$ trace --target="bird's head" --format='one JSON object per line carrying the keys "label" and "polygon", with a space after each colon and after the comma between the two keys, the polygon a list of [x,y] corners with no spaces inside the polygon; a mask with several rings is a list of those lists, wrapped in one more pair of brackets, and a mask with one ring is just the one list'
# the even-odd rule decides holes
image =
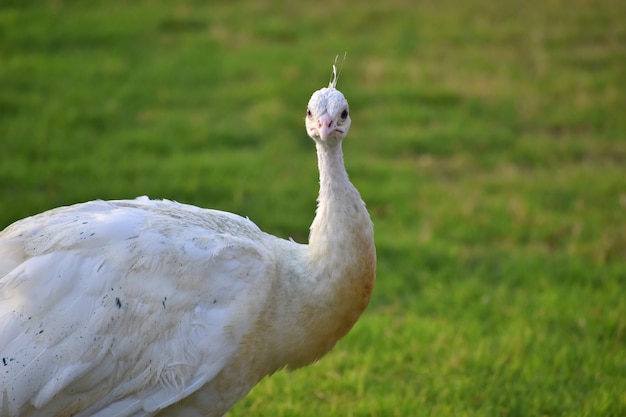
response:
{"label": "bird's head", "polygon": [[342,93],[335,88],[338,76],[334,65],[333,68],[333,76],[328,87],[315,91],[309,100],[305,122],[308,135],[317,143],[328,144],[338,144],[347,134],[351,124],[348,103]]}

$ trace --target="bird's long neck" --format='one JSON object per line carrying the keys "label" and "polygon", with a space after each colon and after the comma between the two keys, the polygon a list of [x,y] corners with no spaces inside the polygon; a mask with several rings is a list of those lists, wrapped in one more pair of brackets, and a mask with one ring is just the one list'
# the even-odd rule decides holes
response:
{"label": "bird's long neck", "polygon": [[341,251],[346,249],[355,244],[373,245],[372,225],[364,204],[357,190],[350,182],[344,165],[341,144],[333,145],[317,144],[318,165],[320,180],[320,187],[316,215],[311,227],[309,241],[309,253],[312,261],[321,261],[328,260],[329,255],[333,258],[341,258]]}
{"label": "bird's long neck", "polygon": [[310,295],[313,304],[312,308],[318,307],[309,330],[312,340],[326,341],[327,345],[319,344],[320,356],[325,353],[342,337],[348,332],[368,304],[375,277],[376,257],[373,236],[373,226],[364,203],[355,187],[350,182],[344,166],[341,144],[331,145],[317,144],[318,161],[320,178],[320,188],[316,216],[311,226],[307,256],[312,277]]}
{"label": "bird's long neck", "polygon": [[[300,245],[290,241],[279,239],[273,241],[282,252],[277,265],[276,295],[266,313],[259,321],[265,332],[267,367],[257,375],[263,376],[285,365],[293,369],[306,365],[322,357],[350,330],[368,304],[375,279],[376,259],[372,223],[359,193],[349,180],[345,169],[340,145],[330,146],[317,144],[320,179],[320,188],[317,212],[311,227],[309,245]],[[260,346],[257,346],[257,355],[261,355]]]}

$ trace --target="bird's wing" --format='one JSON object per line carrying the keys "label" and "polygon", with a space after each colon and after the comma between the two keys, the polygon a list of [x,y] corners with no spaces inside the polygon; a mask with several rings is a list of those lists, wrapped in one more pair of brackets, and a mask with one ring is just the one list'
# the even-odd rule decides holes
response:
{"label": "bird's wing", "polygon": [[271,254],[260,242],[263,235],[250,221],[227,213],[203,210],[175,203],[132,200],[128,202],[93,202],[59,209],[15,223],[0,234],[0,415],[101,415],[133,416],[151,415],[195,391],[220,372],[265,304],[274,266]]}

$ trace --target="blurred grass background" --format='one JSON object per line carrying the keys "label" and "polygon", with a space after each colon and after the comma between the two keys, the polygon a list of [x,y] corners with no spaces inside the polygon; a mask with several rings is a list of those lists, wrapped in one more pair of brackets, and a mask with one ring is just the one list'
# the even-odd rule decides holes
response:
{"label": "blurred grass background", "polygon": [[314,146],[302,126],[309,94],[327,84],[334,56],[348,53],[338,86],[350,101],[353,125],[344,147],[347,169],[367,203],[375,224],[379,260],[378,279],[371,306],[354,329],[329,356],[313,366],[294,373],[281,372],[262,382],[229,415],[322,416],[624,416],[626,411],[626,5],[622,0],[466,1],[422,0],[282,2],[256,1],[18,1],[0,0],[0,229],[18,219],[54,207],[92,199],[130,198],[146,195],[235,212],[251,218],[267,232],[305,242],[315,206],[317,175]]}

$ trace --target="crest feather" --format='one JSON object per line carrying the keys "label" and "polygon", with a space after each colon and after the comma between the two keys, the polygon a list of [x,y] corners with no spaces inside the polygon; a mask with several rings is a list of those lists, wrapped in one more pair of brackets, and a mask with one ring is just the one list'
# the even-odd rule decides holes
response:
{"label": "crest feather", "polygon": [[339,55],[336,56],[334,63],[332,67],[333,69],[330,82],[329,83],[329,88],[337,89],[336,88],[336,87],[340,73],[346,58],[347,52],[344,52],[344,56],[341,65],[337,71],[337,63]]}

